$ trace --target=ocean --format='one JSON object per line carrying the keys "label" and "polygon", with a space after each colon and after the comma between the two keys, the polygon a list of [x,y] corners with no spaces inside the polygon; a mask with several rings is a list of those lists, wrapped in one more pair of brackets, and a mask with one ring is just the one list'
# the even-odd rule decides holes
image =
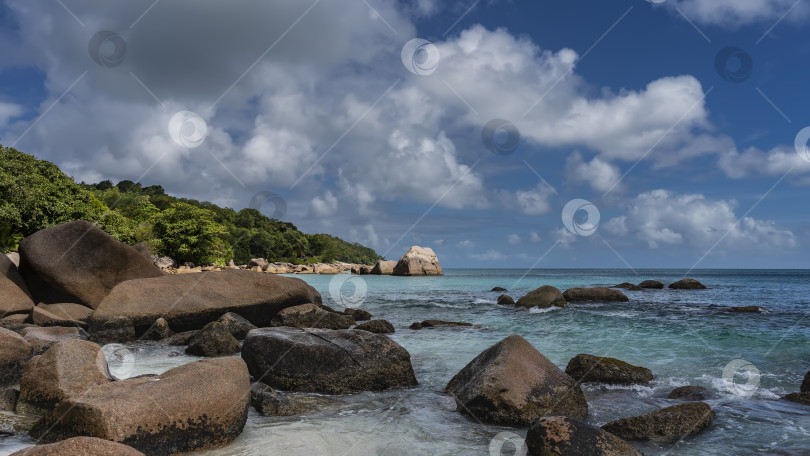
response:
{"label": "ocean", "polygon": [[[608,386],[589,384],[583,385],[590,407],[589,423],[601,425],[618,418],[643,414],[676,403],[665,398],[674,387],[685,385],[702,385],[719,396],[708,402],[717,414],[711,426],[701,434],[676,443],[633,443],[647,455],[810,455],[810,408],[778,399],[783,395],[797,391],[810,364],[810,270],[695,270],[688,273],[710,289],[625,291],[630,303],[573,303],[564,309],[519,311],[494,303],[501,293],[488,291],[498,285],[515,299],[540,286],[551,285],[563,290],[578,286],[604,286],[654,279],[667,284],[684,277],[684,270],[571,270],[447,269],[443,277],[336,276],[296,275],[320,291],[326,304],[338,308],[359,307],[394,324],[397,332],[390,336],[410,352],[419,387],[411,389],[330,397],[306,394],[317,406],[313,412],[297,417],[263,417],[251,410],[243,435],[227,447],[194,453],[202,456],[247,455],[513,455],[513,444],[499,445],[505,440],[524,437],[527,429],[484,425],[456,413],[454,402],[440,393],[450,379],[480,352],[511,334],[520,334],[561,369],[578,353],[613,357],[651,369],[656,377],[648,386]],[[149,341],[127,345],[132,354],[125,376],[155,373],[198,359],[184,354],[181,347],[163,347]],[[474,327],[409,330],[410,323],[430,319],[471,322]],[[17,437],[0,438],[0,456],[31,444]],[[744,314],[722,312],[729,306],[764,306],[768,312]]]}

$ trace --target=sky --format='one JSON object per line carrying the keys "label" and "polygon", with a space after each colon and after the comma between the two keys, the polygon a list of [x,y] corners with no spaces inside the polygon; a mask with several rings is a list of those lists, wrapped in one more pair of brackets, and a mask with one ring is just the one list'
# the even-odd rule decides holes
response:
{"label": "sky", "polygon": [[460,3],[431,0],[133,0],[122,2],[2,0],[0,12],[0,143],[55,163],[78,181],[129,180],[162,185],[168,193],[239,209],[251,206],[309,232],[325,232],[372,247],[389,259],[398,259],[412,244],[433,247],[444,267],[516,268],[810,268],[810,150],[810,90],[806,87],[810,66],[810,0],[468,0]]}

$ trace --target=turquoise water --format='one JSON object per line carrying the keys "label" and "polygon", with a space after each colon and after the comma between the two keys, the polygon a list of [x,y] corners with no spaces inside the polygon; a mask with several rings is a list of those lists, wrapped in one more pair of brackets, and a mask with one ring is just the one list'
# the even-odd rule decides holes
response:
{"label": "turquoise water", "polygon": [[[715,392],[719,399],[708,401],[717,414],[712,426],[701,434],[677,444],[636,444],[648,455],[810,454],[810,407],[779,400],[780,396],[797,390],[810,365],[810,271],[696,270],[688,275],[706,284],[710,290],[665,290],[626,291],[631,302],[610,304],[583,303],[545,312],[515,310],[494,304],[498,293],[488,291],[495,286],[504,286],[515,299],[544,284],[564,289],[576,286],[595,286],[654,279],[667,284],[683,277],[685,270],[638,270],[638,276],[627,270],[531,270],[454,270],[445,270],[446,276],[413,278],[374,276],[297,276],[320,290],[326,303],[335,307],[358,306],[393,323],[398,331],[391,337],[410,351],[419,386],[415,389],[332,397],[320,410],[299,418],[266,418],[252,412],[244,433],[230,446],[196,455],[341,455],[364,454],[389,455],[512,455],[514,450],[507,444],[501,453],[489,451],[492,438],[505,431],[525,437],[525,429],[490,426],[470,421],[453,410],[455,405],[440,393],[450,378],[483,350],[511,334],[520,334],[562,369],[578,352],[613,357],[650,368],[657,378],[648,386],[614,387],[588,385],[584,387],[590,406],[589,422],[600,425],[617,418],[641,414],[675,403],[665,398],[674,387],[690,384],[703,386]],[[196,359],[188,356],[169,356],[179,348],[162,348],[148,342],[130,345],[136,359],[132,375],[163,370]],[[409,330],[410,323],[427,319],[474,322],[474,328]],[[762,305],[770,311],[759,314],[734,314],[719,311],[726,306]],[[0,442],[0,454],[9,454],[12,448],[27,444],[17,438]]]}

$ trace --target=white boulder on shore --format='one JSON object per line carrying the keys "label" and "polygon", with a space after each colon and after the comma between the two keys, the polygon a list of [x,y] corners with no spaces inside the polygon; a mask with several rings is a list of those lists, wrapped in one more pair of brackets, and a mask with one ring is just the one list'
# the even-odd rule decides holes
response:
{"label": "white boulder on shore", "polygon": [[398,262],[394,268],[393,275],[398,276],[421,276],[444,275],[438,260],[437,256],[431,248],[416,246],[412,246]]}

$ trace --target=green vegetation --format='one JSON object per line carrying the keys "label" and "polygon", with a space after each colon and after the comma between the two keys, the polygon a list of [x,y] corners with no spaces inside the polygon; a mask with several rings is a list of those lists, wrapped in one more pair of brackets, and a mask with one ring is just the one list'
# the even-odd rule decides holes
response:
{"label": "green vegetation", "polygon": [[116,184],[106,180],[96,184],[77,184],[51,163],[0,145],[0,249],[13,250],[24,237],[46,227],[75,220],[90,220],[118,240],[133,245],[144,241],[155,253],[172,257],[180,263],[191,262],[198,264],[224,264],[232,258],[239,265],[257,257],[297,264],[338,261],[354,263],[373,264],[381,257],[373,250],[356,243],[352,244],[328,234],[304,234],[294,224],[268,218],[255,209],[234,210],[217,206],[211,203],[168,196],[160,185],[145,187],[131,181],[122,181]]}

